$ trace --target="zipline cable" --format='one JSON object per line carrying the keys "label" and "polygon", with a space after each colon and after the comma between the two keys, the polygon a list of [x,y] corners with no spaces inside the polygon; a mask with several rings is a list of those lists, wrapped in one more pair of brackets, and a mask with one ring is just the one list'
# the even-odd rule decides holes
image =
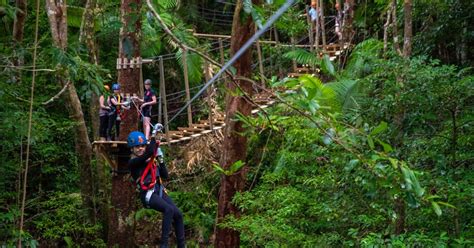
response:
{"label": "zipline cable", "polygon": [[29,163],[29,152],[31,139],[32,119],[33,105],[35,84],[36,70],[35,71],[36,66],[36,62],[38,42],[39,17],[40,0],[37,0],[36,11],[36,17],[35,36],[33,56],[33,64],[32,79],[31,92],[29,112],[28,128],[27,139],[26,153],[25,168],[23,186],[23,192],[21,208],[20,222],[18,243],[18,247],[21,248],[22,246],[22,238],[24,219],[25,204],[26,200],[27,183],[27,179]]}
{"label": "zipline cable", "polygon": [[222,74],[238,59],[242,56],[242,55],[259,37],[265,33],[268,28],[270,28],[273,23],[293,4],[294,0],[287,0],[283,6],[279,8],[275,14],[270,17],[263,27],[256,32],[237,52],[221,69],[220,71],[213,76],[196,95],[185,104],[185,106],[180,109],[166,124],[167,125],[175,119],[183,111],[198,97]]}

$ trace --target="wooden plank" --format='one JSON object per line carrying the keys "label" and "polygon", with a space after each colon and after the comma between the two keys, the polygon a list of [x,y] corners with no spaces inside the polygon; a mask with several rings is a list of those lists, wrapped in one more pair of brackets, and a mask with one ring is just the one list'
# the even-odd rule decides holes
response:
{"label": "wooden plank", "polygon": [[178,127],[179,132],[180,131],[187,132],[195,132],[193,133],[204,131],[204,129],[195,128],[191,127]]}
{"label": "wooden plank", "polygon": [[211,129],[212,128],[208,125],[202,124],[193,124],[192,127],[194,128],[198,128],[203,130],[207,129]]}

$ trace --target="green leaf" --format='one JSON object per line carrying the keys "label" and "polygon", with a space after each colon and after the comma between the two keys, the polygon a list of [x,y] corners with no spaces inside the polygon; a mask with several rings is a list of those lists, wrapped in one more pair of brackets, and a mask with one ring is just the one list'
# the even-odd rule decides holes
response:
{"label": "green leaf", "polygon": [[344,169],[345,170],[349,172],[353,170],[354,167],[355,169],[355,167],[360,161],[357,159],[352,159]]}
{"label": "green leaf", "polygon": [[73,247],[74,245],[74,243],[71,237],[67,236],[66,237],[65,235],[64,240],[66,243],[67,247]]}
{"label": "green leaf", "polygon": [[438,201],[437,203],[441,205],[443,205],[447,207],[454,208],[452,209],[457,209],[455,206],[445,202],[442,202]]}
{"label": "green leaf", "polygon": [[375,147],[373,139],[369,134],[367,137],[367,141],[369,146],[372,150],[376,148]]}
{"label": "green leaf", "polygon": [[440,207],[437,202],[433,201],[431,203],[433,209],[438,216],[441,216],[442,215],[442,211]]}
{"label": "green leaf", "polygon": [[323,72],[332,76],[335,76],[335,70],[334,66],[330,60],[330,58],[327,54],[323,56],[322,64],[321,65],[321,69]]}
{"label": "green leaf", "polygon": [[321,62],[320,60],[315,54],[303,49],[295,49],[293,50],[288,52],[284,54],[283,55],[284,58],[289,59],[295,60],[298,64],[307,64],[311,66],[319,66]]}
{"label": "green leaf", "polygon": [[398,160],[393,158],[389,158],[389,160],[394,169],[397,169],[398,167]]}
{"label": "green leaf", "polygon": [[376,139],[376,140],[379,144],[383,146],[384,150],[384,152],[388,153],[393,151],[393,150],[392,146],[384,142],[377,138]]}
{"label": "green leaf", "polygon": [[382,121],[379,125],[372,130],[370,134],[374,136],[384,131],[388,128],[388,126],[386,122]]}
{"label": "green leaf", "polygon": [[84,14],[84,8],[76,6],[72,6],[68,5],[67,8],[67,23],[69,27],[79,28],[81,27],[83,12]]}
{"label": "green leaf", "polygon": [[245,164],[245,163],[240,160],[237,161],[230,166],[230,168],[226,174],[227,175],[231,175],[240,170]]}
{"label": "green leaf", "polygon": [[217,164],[212,164],[212,165],[216,171],[221,173],[225,174],[225,170]]}

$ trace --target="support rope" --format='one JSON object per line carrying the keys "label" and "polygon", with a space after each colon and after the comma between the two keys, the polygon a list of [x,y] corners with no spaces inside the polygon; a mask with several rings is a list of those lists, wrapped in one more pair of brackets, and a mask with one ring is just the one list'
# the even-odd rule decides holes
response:
{"label": "support rope", "polygon": [[22,238],[24,219],[25,204],[26,200],[27,184],[27,179],[29,163],[29,154],[31,137],[32,121],[33,104],[36,72],[35,67],[36,69],[36,62],[38,42],[39,13],[40,1],[41,0],[37,0],[36,9],[36,13],[35,36],[33,56],[33,66],[32,79],[31,92],[29,112],[28,130],[27,137],[26,157],[25,164],[25,168],[23,186],[23,194],[22,199],[19,232],[18,247],[21,248],[22,246]]}

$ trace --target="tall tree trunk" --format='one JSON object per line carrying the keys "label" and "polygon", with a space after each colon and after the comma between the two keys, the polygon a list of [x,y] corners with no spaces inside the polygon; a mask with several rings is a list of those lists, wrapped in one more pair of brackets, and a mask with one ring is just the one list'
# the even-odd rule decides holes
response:
{"label": "tall tree trunk", "polygon": [[27,0],[16,0],[16,7],[15,18],[13,26],[13,38],[15,42],[19,43],[23,41],[24,29],[27,12]]}
{"label": "tall tree trunk", "polygon": [[319,15],[321,30],[321,37],[323,49],[322,49],[325,53],[326,51],[326,37],[325,26],[324,9],[324,1],[322,0],[318,1],[320,2],[319,7],[320,11]]}
{"label": "tall tree trunk", "polygon": [[[412,39],[412,0],[404,0],[404,13],[405,17],[404,28],[404,36],[403,57],[408,59],[411,55]],[[399,108],[394,117],[394,122],[396,129],[398,133],[395,139],[394,145],[397,147],[401,147],[403,145],[404,129],[404,121],[406,112],[405,107],[401,101],[399,100],[401,104]],[[405,230],[406,208],[406,204],[404,198],[397,198],[395,201],[395,211],[397,215],[395,226],[395,234],[399,235]],[[397,76],[397,82],[399,85],[400,91],[396,95],[396,99],[401,99],[400,95],[403,94],[405,77]]]}
{"label": "tall tree trunk", "polygon": [[345,12],[344,16],[343,27],[343,34],[344,42],[346,43],[351,42],[351,38],[352,39],[355,32],[353,28],[354,8],[355,5],[354,0],[345,0],[344,7]]}
{"label": "tall tree trunk", "polygon": [[[16,52],[23,40],[24,34],[24,29],[27,12],[27,0],[16,0],[16,9],[14,22],[13,27],[14,54],[13,64],[16,66],[22,66],[24,62],[23,56],[18,54]],[[17,70],[13,76],[12,81],[17,83],[21,83],[21,70]]]}
{"label": "tall tree trunk", "polygon": [[388,39],[389,29],[391,21],[391,15],[393,6],[394,5],[390,4],[389,8],[388,8],[386,16],[387,19],[384,25],[383,45],[383,47],[384,55],[387,51],[388,43]]}
{"label": "tall tree trunk", "polygon": [[[94,180],[95,192],[94,196],[95,198],[94,202],[98,203],[99,212],[95,211],[97,216],[104,227],[102,231],[104,239],[107,238],[108,230],[108,214],[109,210],[108,201],[107,179],[105,175],[105,161],[97,149],[95,152],[96,164],[94,176]],[[82,18],[80,34],[79,40],[87,46],[90,62],[97,66],[99,64],[97,51],[98,51],[95,40],[94,34],[95,14],[98,11],[97,0],[87,0]],[[98,140],[99,116],[99,97],[94,91],[91,98],[90,111],[92,128],[94,140]]]}
{"label": "tall tree trunk", "polygon": [[[92,199],[93,191],[92,185],[91,158],[92,150],[82,109],[80,100],[73,83],[70,83],[68,87],[67,94],[65,94],[65,99],[68,109],[70,117],[74,120],[76,124],[74,132],[75,136],[76,152],[79,157],[80,173],[81,182],[80,186],[81,190],[81,196],[84,203],[85,207],[92,211],[93,207],[93,203]],[[67,15],[66,0],[46,0],[46,8],[51,29],[53,41],[55,46],[63,50],[67,49]],[[66,72],[62,75],[59,76],[58,80],[63,88],[68,81],[67,67]],[[94,215],[90,212],[90,218]]]}
{"label": "tall tree trunk", "polygon": [[[112,207],[109,217],[109,230],[108,239],[111,246],[116,245],[120,247],[133,247],[133,226],[128,223],[127,219],[136,209],[135,199],[136,197],[135,191],[128,181],[129,174],[120,173],[112,178]],[[119,58],[135,58],[140,57],[140,47],[139,42],[141,35],[141,24],[140,11],[142,4],[142,0],[122,0],[121,5],[121,15],[122,27],[120,30],[119,53]],[[122,93],[138,94],[141,88],[140,81],[140,68],[122,69],[118,71],[118,81],[121,86]],[[126,112],[126,116],[121,123],[119,140],[125,140],[129,133],[138,129],[138,115],[137,111],[131,110]],[[118,156],[117,161],[118,170],[123,171],[128,169],[128,160]],[[120,151],[124,153],[127,151]]]}
{"label": "tall tree trunk", "polygon": [[405,0],[404,3],[404,40],[403,53],[403,57],[407,58],[411,56],[412,52],[412,0]]}
{"label": "tall tree trunk", "polygon": [[399,44],[398,28],[397,7],[397,0],[392,0],[392,20],[393,18],[392,25],[393,41],[393,45],[396,52],[401,56],[402,54]]}
{"label": "tall tree trunk", "polygon": [[[229,92],[226,97],[226,125],[223,144],[223,153],[220,162],[224,169],[229,169],[231,165],[238,161],[245,161],[247,149],[247,137],[240,135],[244,130],[242,122],[236,121],[235,114],[240,113],[246,116],[251,115],[251,105],[241,96],[235,96],[230,92],[235,92],[236,86],[230,82],[227,85]],[[217,224],[222,223],[227,216],[231,215],[235,217],[239,217],[240,213],[237,207],[232,204],[232,199],[236,193],[244,189],[247,170],[246,165],[240,170],[231,176],[222,175],[219,193]],[[233,21],[231,47],[231,53],[235,54],[242,46],[255,32],[252,18],[249,16],[244,19],[240,19],[243,9],[243,1],[239,0],[236,4]],[[228,228],[223,228],[217,227],[215,235],[215,247],[239,247],[240,243],[239,232]],[[251,67],[252,61],[252,50],[247,50],[236,62],[234,66],[237,70],[237,76],[249,77],[252,71]],[[236,82],[247,94],[251,95],[253,90],[250,82],[238,80]]]}

